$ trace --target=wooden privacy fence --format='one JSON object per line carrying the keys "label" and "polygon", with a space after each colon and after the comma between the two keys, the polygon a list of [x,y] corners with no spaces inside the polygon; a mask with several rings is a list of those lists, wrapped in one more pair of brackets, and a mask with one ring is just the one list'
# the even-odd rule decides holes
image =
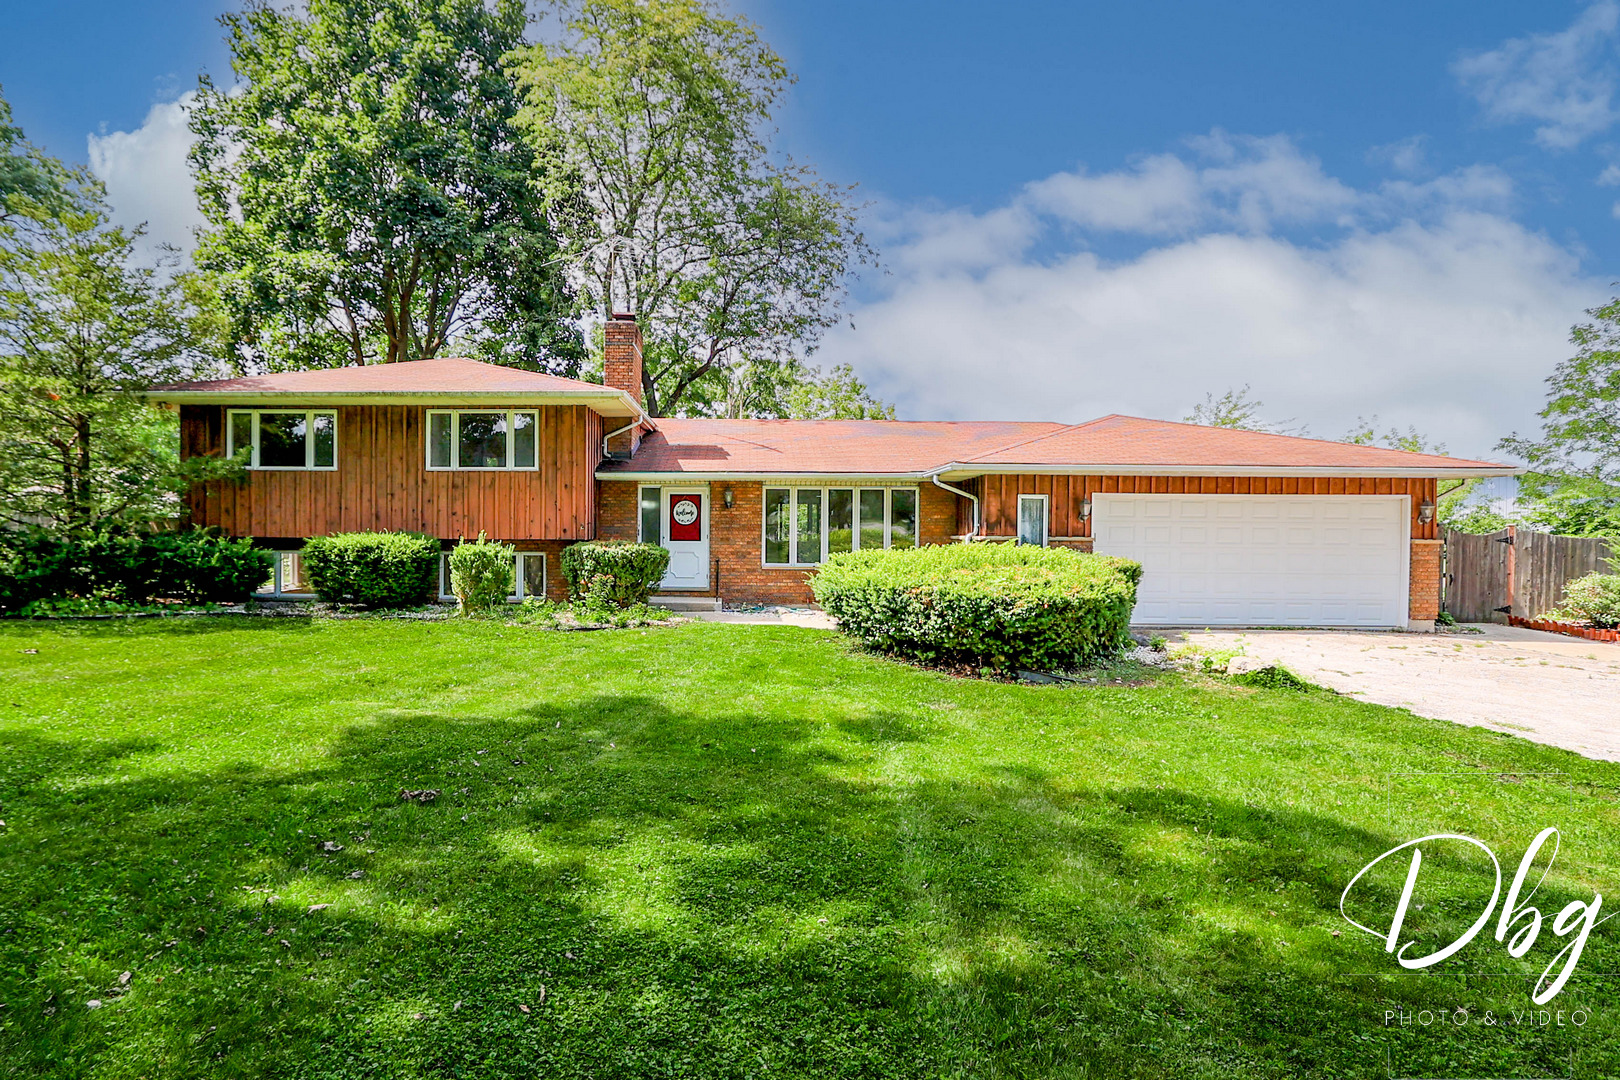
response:
{"label": "wooden privacy fence", "polygon": [[1562,536],[1511,527],[1485,536],[1444,530],[1442,608],[1460,622],[1506,622],[1509,614],[1530,620],[1558,606],[1566,582],[1592,572],[1620,572],[1620,549],[1610,541],[1600,538]]}

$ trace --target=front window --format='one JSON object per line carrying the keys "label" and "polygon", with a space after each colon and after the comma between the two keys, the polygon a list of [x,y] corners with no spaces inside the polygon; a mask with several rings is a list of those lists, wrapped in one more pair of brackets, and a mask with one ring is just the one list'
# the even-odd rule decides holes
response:
{"label": "front window", "polygon": [[856,550],[917,547],[917,521],[918,491],[914,488],[766,488],[764,492],[763,523],[763,562],[772,566],[817,565],[831,555]]}
{"label": "front window", "polygon": [[336,412],[329,410],[230,410],[228,415],[226,452],[230,457],[246,447],[249,451],[248,467],[253,469],[280,470],[334,469],[336,465]]}
{"label": "front window", "polygon": [[465,411],[428,411],[427,468],[437,470],[462,469],[533,469],[537,467],[538,414],[534,411],[512,410],[469,410]]}

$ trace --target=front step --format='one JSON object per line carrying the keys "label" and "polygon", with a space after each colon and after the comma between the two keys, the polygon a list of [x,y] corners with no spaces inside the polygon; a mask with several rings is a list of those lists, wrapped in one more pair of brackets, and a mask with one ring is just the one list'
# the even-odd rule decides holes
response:
{"label": "front step", "polygon": [[719,598],[705,596],[672,594],[656,594],[649,597],[648,602],[650,606],[659,607],[678,612],[697,612],[702,611],[717,612],[721,610],[721,602]]}

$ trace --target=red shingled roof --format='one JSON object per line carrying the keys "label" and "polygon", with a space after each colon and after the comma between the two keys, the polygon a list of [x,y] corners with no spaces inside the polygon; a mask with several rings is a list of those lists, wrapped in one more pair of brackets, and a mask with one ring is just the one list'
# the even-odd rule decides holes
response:
{"label": "red shingled roof", "polygon": [[934,472],[951,465],[951,475],[1050,469],[1140,472],[1149,469],[1165,473],[1226,471],[1241,475],[1272,470],[1365,471],[1369,473],[1419,475],[1467,470],[1509,473],[1515,470],[1502,464],[1319,440],[1111,415],[1079,425],[1027,422],[795,421],[661,418],[630,461],[604,463],[598,473],[686,475],[739,474],[896,476]]}
{"label": "red shingled roof", "polygon": [[657,418],[658,430],[645,436],[632,461],[605,463],[600,471],[687,473],[859,474],[893,476],[924,472],[966,454],[983,453],[1007,444],[1061,431],[1065,425],[1040,422],[965,422],[861,420],[782,420]]}
{"label": "red shingled roof", "polygon": [[1116,415],[1066,427],[988,452],[953,460],[972,465],[1072,465],[1096,463],[1133,466],[1266,468],[1395,469],[1510,469],[1496,463],[1323,440]]}
{"label": "red shingled roof", "polygon": [[599,384],[462,358],[441,358],[299,371],[216,380],[195,381],[156,387],[151,392],[154,396],[169,393],[213,393],[238,395],[245,393],[331,395],[416,394],[446,396],[462,393],[481,395],[583,393],[612,396],[617,391]]}

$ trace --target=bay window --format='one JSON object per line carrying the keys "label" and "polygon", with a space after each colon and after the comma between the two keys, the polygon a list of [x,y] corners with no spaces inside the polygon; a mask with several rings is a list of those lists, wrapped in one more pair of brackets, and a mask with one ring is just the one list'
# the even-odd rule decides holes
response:
{"label": "bay window", "polygon": [[763,528],[763,563],[770,566],[815,565],[834,554],[858,550],[916,547],[918,494],[915,488],[843,488],[767,487],[764,491]]}
{"label": "bay window", "polygon": [[336,412],[332,410],[228,410],[226,452],[229,457],[246,448],[250,451],[247,468],[259,470],[316,470],[336,468]]}
{"label": "bay window", "polygon": [[427,467],[431,470],[486,469],[533,469],[537,467],[538,412],[531,410],[430,410],[428,414]]}

